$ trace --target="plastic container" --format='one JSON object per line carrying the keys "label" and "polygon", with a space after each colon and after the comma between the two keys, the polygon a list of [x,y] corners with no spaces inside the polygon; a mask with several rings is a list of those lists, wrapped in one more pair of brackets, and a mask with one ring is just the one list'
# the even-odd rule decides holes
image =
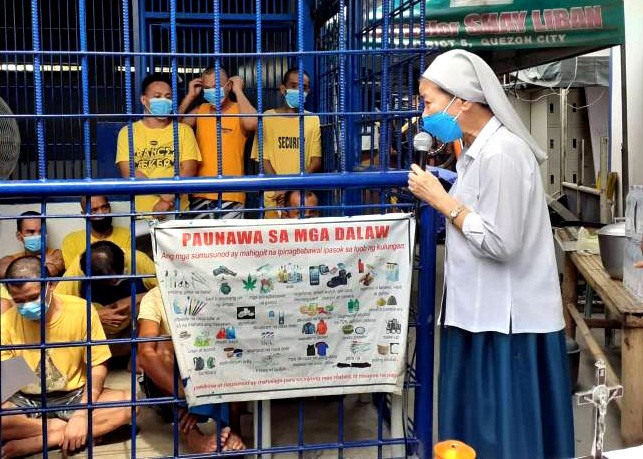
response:
{"label": "plastic container", "polygon": [[626,236],[623,260],[623,282],[626,289],[632,293],[639,301],[643,301],[643,268],[635,268],[634,264],[639,261],[643,260],[643,252],[641,244],[643,237],[643,186],[637,185],[631,187],[626,199],[625,220],[625,232]]}
{"label": "plastic container", "polygon": [[634,237],[635,238],[626,237],[625,242],[623,266],[623,283],[626,289],[634,295],[639,301],[643,301],[643,268],[639,268],[633,267],[635,263],[642,260],[643,256],[641,248],[641,239]]}
{"label": "plastic container", "polygon": [[635,238],[640,240],[643,235],[643,185],[638,185],[634,186],[631,186],[626,198],[625,219],[626,223],[625,228],[625,233],[628,238]]}

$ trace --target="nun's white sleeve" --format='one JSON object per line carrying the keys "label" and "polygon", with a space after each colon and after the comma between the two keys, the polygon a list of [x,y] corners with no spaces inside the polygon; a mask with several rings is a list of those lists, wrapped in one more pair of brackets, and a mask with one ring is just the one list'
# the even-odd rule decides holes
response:
{"label": "nun's white sleeve", "polygon": [[478,188],[478,199],[465,218],[462,231],[471,250],[476,256],[490,258],[499,262],[505,262],[512,259],[522,248],[525,225],[541,223],[528,221],[530,217],[528,208],[529,198],[532,191],[532,180],[540,178],[534,176],[523,154],[516,154],[515,148],[523,145],[507,145],[497,151],[487,152],[476,159],[481,162],[471,172],[479,173]]}

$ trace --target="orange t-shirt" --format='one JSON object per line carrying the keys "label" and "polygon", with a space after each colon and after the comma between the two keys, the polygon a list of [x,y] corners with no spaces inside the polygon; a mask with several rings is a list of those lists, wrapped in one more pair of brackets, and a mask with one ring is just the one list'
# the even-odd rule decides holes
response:
{"label": "orange t-shirt", "polygon": [[[222,173],[218,168],[217,125],[217,117],[196,117],[196,136],[202,158],[198,172],[198,177],[212,177],[220,175],[227,176],[244,176],[244,152],[246,137],[241,125],[241,117],[228,116],[219,118],[221,122],[221,131]],[[232,201],[245,203],[245,194],[240,192],[224,192],[220,198],[224,201]],[[197,110],[197,114],[208,114],[213,113],[210,103],[202,103]],[[232,103],[222,113],[228,115],[239,114],[239,104]],[[218,193],[197,193],[193,196],[214,200],[218,199]]]}

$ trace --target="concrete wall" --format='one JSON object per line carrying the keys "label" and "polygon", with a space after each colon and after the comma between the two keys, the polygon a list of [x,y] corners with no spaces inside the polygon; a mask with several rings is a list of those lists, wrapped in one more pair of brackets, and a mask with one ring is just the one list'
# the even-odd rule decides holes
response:
{"label": "concrete wall", "polygon": [[[643,138],[641,134],[641,129],[643,117],[643,81],[640,77],[643,73],[643,56],[640,51],[643,43],[643,3],[639,0],[624,0],[626,77],[627,93],[628,171],[629,185],[643,184]],[[622,171],[621,150],[622,146],[621,83],[621,63],[620,48],[616,47],[612,49],[612,70],[611,74],[612,86],[610,109],[611,113],[611,170],[619,173],[622,178]],[[618,214],[622,214],[622,203],[619,202]]]}
{"label": "concrete wall", "polygon": [[[47,215],[52,216],[47,219],[47,231],[48,247],[60,248],[63,238],[71,232],[85,228],[84,218],[69,218],[81,214],[79,203],[49,203],[47,207]],[[16,238],[16,222],[13,218],[8,220],[0,220],[0,256],[12,254],[24,249]],[[40,204],[24,204],[8,205],[0,205],[0,214],[4,217],[16,216],[25,211],[32,210],[40,212]],[[129,212],[129,202],[119,201],[111,201],[112,213]],[[114,217],[113,225],[129,226],[129,217]],[[58,215],[62,218],[54,218]]]}

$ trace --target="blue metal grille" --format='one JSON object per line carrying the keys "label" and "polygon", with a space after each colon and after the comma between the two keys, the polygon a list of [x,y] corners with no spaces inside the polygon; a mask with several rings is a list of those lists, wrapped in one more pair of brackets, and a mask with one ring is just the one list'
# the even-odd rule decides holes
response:
{"label": "blue metal grille", "polygon": [[[34,1],[7,0],[4,17],[0,19],[0,34],[5,44],[0,47],[0,95],[16,113],[23,141],[19,166],[9,181],[0,182],[0,199],[7,203],[36,203],[52,225],[60,219],[81,219],[89,229],[88,215],[52,210],[52,204],[103,193],[125,203],[112,216],[128,218],[133,232],[137,216],[131,199],[137,194],[209,192],[240,190],[256,197],[249,201],[250,212],[262,210],[256,198],[265,190],[308,189],[325,192],[323,212],[334,215],[410,210],[411,204],[390,203],[391,191],[404,186],[411,153],[409,145],[413,132],[408,121],[418,114],[415,90],[420,69],[424,67],[425,1],[383,0],[371,1],[253,0],[150,0],[107,2],[92,0]],[[324,174],[301,174],[297,176],[266,176],[259,166],[259,175],[240,178],[121,180],[112,171],[116,130],[106,123],[131,124],[141,111],[139,93],[141,78],[150,71],[165,71],[173,75],[175,109],[191,79],[215,62],[244,77],[247,95],[260,112],[279,104],[281,76],[287,68],[296,64],[311,73],[313,90],[306,108],[321,115]],[[316,415],[337,417],[338,435],[332,442],[317,443],[305,437],[304,421],[311,415],[299,403],[296,443],[262,448],[268,435],[261,422],[254,436],[258,446],[247,453],[303,452],[333,449],[342,458],[348,449],[374,447],[378,458],[386,456],[391,445],[402,445],[400,456],[410,451],[429,458],[432,433],[433,327],[435,239],[433,211],[422,208],[417,286],[414,292],[411,326],[415,328],[416,346],[409,353],[408,381],[401,410],[389,397],[376,397],[377,436],[361,440],[346,439],[345,398],[338,399],[338,410]],[[165,402],[178,407],[178,373],[173,397],[112,403],[107,406],[130,406],[133,420],[131,457],[136,457],[136,407]],[[135,325],[130,336],[116,341],[131,345],[132,367],[136,362],[137,330]],[[402,431],[385,436],[385,424],[402,419]],[[8,207],[0,218],[0,223],[15,219],[19,212]],[[179,455],[179,434],[175,427],[173,452],[167,455]],[[270,405],[258,403],[255,415],[260,420]],[[136,394],[136,376],[131,376],[131,391]],[[132,321],[136,323],[136,307],[132,307]],[[90,349],[94,343],[76,343]],[[144,277],[134,271],[128,278]],[[2,409],[0,416],[16,413]],[[261,116],[257,136],[262,137]],[[39,411],[55,410],[47,406]]]}

